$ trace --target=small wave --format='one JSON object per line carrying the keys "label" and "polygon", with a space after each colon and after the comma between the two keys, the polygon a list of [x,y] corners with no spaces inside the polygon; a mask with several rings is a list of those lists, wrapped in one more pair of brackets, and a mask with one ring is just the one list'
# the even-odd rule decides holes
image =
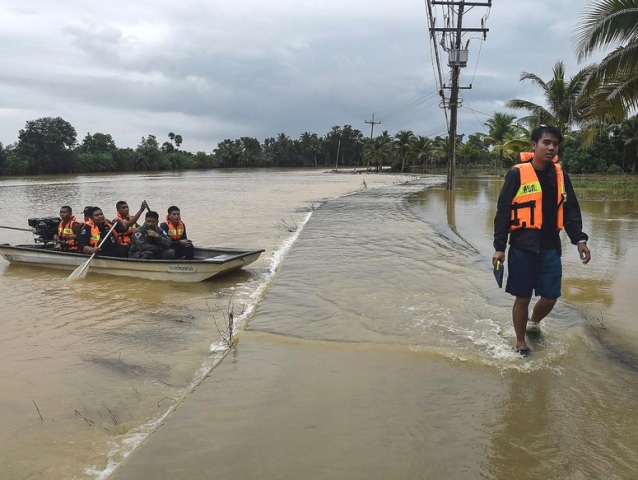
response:
{"label": "small wave", "polygon": [[[223,338],[218,342],[211,344],[210,349],[212,355],[201,366],[195,374],[193,382],[181,390],[175,403],[160,416],[136,428],[117,441],[111,443],[111,449],[107,454],[107,467],[101,470],[94,466],[86,469],[85,473],[94,477],[98,480],[106,480],[120,464],[156,430],[164,421],[204,380],[225,357],[231,351]],[[247,286],[252,292],[249,297],[248,305],[236,320],[236,327],[242,327],[253,314],[256,307],[272,282],[283,260],[313,213],[309,212],[292,235],[287,238],[279,249],[273,253],[267,273]]]}

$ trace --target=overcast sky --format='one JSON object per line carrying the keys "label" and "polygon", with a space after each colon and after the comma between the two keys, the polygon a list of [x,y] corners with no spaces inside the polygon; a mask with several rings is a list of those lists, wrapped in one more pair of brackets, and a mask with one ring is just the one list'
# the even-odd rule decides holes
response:
{"label": "overcast sky", "polygon": [[[125,0],[3,0],[0,4],[0,140],[5,146],[17,141],[19,131],[31,119],[60,116],[76,128],[79,142],[88,133],[110,133],[119,147],[137,147],[142,137],[153,133],[162,144],[170,131],[183,136],[183,150],[211,152],[222,139],[248,136],[263,140],[283,132],[294,139],[307,130],[324,136],[334,126],[350,125],[369,136],[372,113],[381,124],[375,126],[374,135],[386,129],[392,135],[403,129],[430,136],[446,133],[445,113],[440,109],[430,48],[425,0]],[[494,0],[485,26],[489,29],[485,43],[480,34],[469,34],[469,64],[461,73],[461,85],[474,88],[461,91],[465,106],[459,113],[459,133],[485,132],[483,123],[509,99],[522,98],[542,104],[543,98],[532,84],[518,81],[523,70],[549,80],[554,62],[564,60],[569,77],[579,69],[573,49],[573,31],[587,3],[582,0]],[[464,19],[464,27],[479,27],[479,18],[489,10],[476,6]],[[447,58],[443,58],[444,76],[448,77]]]}

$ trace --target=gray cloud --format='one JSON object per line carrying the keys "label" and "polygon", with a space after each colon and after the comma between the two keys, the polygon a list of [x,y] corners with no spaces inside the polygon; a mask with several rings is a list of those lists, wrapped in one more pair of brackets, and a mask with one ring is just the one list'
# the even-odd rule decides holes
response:
{"label": "gray cloud", "polygon": [[[383,123],[374,129],[388,129],[392,135],[403,128],[422,134],[444,133],[445,117],[439,106],[431,60],[424,3],[410,0],[345,0],[340,3],[310,0],[244,0],[240,2],[184,0],[178,4],[166,1],[57,2],[9,0],[0,6],[0,142],[12,144],[27,121],[44,116],[62,116],[76,127],[80,139],[88,132],[111,133],[119,147],[134,146],[149,133],[163,139],[169,130],[183,135],[185,149],[211,151],[222,139],[254,136],[261,140],[283,132],[296,139],[304,130],[324,135],[333,126],[349,124],[368,135],[370,127],[363,122],[373,114]],[[578,69],[572,49],[572,33],[582,6],[581,0],[521,0],[494,3],[486,26],[490,29],[485,43],[475,33],[470,42],[470,63],[462,73],[461,82],[474,88],[462,92],[465,102],[459,116],[459,129],[467,134],[484,130],[481,124],[509,98],[543,101],[535,87],[518,81],[522,71],[531,71],[547,79],[556,60],[564,59],[571,75]],[[477,8],[467,16],[468,25],[476,25],[486,10]]]}

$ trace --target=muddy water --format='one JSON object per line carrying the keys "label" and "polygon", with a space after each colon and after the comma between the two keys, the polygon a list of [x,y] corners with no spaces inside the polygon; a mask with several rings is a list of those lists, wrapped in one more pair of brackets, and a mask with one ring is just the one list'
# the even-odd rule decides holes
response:
{"label": "muddy water", "polygon": [[[83,282],[66,282],[69,272],[12,265],[0,260],[0,412],[0,479],[59,479],[99,477],[159,424],[162,418],[179,404],[224,354],[220,341],[230,307],[240,327],[244,317],[254,308],[274,276],[280,258],[294,236],[285,225],[299,226],[326,198],[407,179],[393,176],[332,175],[321,172],[254,171],[214,171],[176,174],[21,178],[0,180],[1,225],[27,228],[27,218],[56,214],[61,205],[69,204],[79,213],[87,205],[100,205],[108,216],[114,217],[116,201],[126,199],[134,210],[144,199],[163,216],[169,204],[179,205],[190,236],[198,245],[266,248],[260,260],[243,271],[213,281],[194,284],[173,284],[89,274]],[[3,243],[32,243],[31,233],[1,229]]]}
{"label": "muddy water", "polygon": [[229,478],[285,479],[290,478],[558,478],[633,478],[638,468],[636,423],[638,419],[637,338],[633,315],[638,304],[630,288],[637,274],[636,197],[628,195],[605,198],[584,190],[579,193],[594,259],[590,265],[580,265],[574,247],[565,243],[563,296],[540,335],[530,343],[534,352],[530,359],[521,359],[512,351],[511,298],[497,288],[491,275],[491,226],[500,179],[461,180],[454,195],[435,185],[437,179],[423,178],[409,185],[395,185],[332,200],[315,210],[283,261],[281,268],[241,334],[238,345],[166,421],[113,475],[114,479]]}

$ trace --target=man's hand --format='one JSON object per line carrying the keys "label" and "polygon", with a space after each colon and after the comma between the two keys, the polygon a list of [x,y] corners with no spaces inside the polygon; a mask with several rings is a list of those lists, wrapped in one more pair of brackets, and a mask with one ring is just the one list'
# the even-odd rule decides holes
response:
{"label": "man's hand", "polygon": [[501,262],[501,264],[503,263],[505,256],[505,252],[496,251],[493,255],[492,259],[492,263],[493,267],[496,267],[497,263],[497,262]]}
{"label": "man's hand", "polygon": [[587,264],[591,259],[591,253],[588,247],[586,242],[580,242],[577,246],[579,257],[581,260],[583,264]]}
{"label": "man's hand", "polygon": [[148,237],[155,238],[159,238],[159,234],[156,231],[152,230],[148,230],[147,235]]}
{"label": "man's hand", "polygon": [[190,246],[192,245],[192,241],[188,239],[184,240],[180,240],[180,243],[184,246]]}

